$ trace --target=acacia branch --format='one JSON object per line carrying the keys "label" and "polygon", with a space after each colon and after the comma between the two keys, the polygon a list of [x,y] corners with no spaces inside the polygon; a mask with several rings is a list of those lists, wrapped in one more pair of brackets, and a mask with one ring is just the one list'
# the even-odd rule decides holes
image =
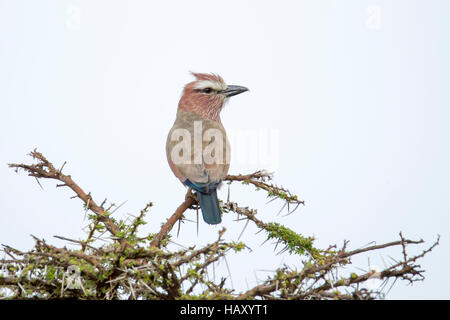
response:
{"label": "acacia branch", "polygon": [[[407,255],[407,246],[423,244],[424,240],[408,240],[400,232],[400,240],[347,251],[347,240],[339,250],[333,245],[324,250],[313,246],[314,238],[302,236],[291,229],[277,222],[266,222],[259,219],[256,209],[240,206],[229,199],[221,204],[222,212],[234,212],[238,214],[238,221],[246,221],[241,236],[250,222],[267,234],[267,240],[274,239],[275,251],[280,243],[284,247],[278,253],[287,252],[302,258],[303,266],[299,269],[285,265],[275,270],[273,275],[246,291],[237,293],[232,289],[225,287],[226,277],[217,282],[210,274],[210,267],[224,257],[231,250],[238,252],[247,247],[244,243],[221,241],[225,229],[220,230],[218,240],[197,249],[195,245],[175,251],[168,250],[167,242],[168,236],[175,224],[184,218],[184,213],[189,209],[198,209],[198,200],[189,188],[184,200],[162,226],[156,235],[151,234],[144,237],[137,237],[138,227],[146,222],[143,217],[153,203],[149,203],[133,218],[117,223],[109,211],[115,204],[104,210],[106,198],[100,206],[70,176],[62,173],[65,162],[58,170],[40,153],[35,150],[29,154],[38,162],[32,165],[20,164],[9,164],[10,168],[23,169],[38,181],[43,178],[59,180],[57,187],[69,187],[83,202],[86,209],[95,213],[90,216],[89,234],[87,240],[75,240],[59,236],[55,237],[81,246],[81,250],[71,250],[50,245],[34,236],[37,245],[26,253],[3,244],[3,251],[11,259],[0,259],[0,288],[6,288],[11,290],[0,290],[0,297],[17,298],[62,298],[67,297],[89,299],[174,299],[195,298],[218,299],[252,299],[256,297],[263,299],[369,299],[382,297],[382,290],[368,290],[363,287],[365,282],[374,277],[383,279],[383,289],[391,278],[413,282],[423,280],[424,274],[417,262],[438,245],[439,239],[430,247],[417,255]],[[351,263],[351,257],[380,250],[390,247],[402,247],[402,259],[387,267],[381,272],[370,270],[358,274],[354,273],[343,277],[337,271]],[[223,180],[231,183],[237,181],[266,191],[269,198],[284,200],[285,205],[299,205],[304,203],[288,190],[271,183],[272,175],[264,171],[258,171],[247,175],[229,175]],[[79,282],[82,290],[67,288],[67,270],[75,265],[80,272]],[[102,233],[109,232],[112,236],[103,246],[89,245],[92,239],[98,238],[96,232]],[[346,293],[338,291],[342,286]]]}
{"label": "acacia branch", "polygon": [[160,247],[162,240],[166,237],[173,227],[178,220],[182,218],[185,211],[197,203],[197,201],[192,194],[191,189],[189,189],[187,193],[184,201],[176,210],[173,214],[166,222],[161,228],[159,232],[156,236],[151,243],[151,247]]}
{"label": "acacia branch", "polygon": [[[237,181],[246,184],[250,184],[254,185],[258,189],[263,189],[268,193],[267,197],[273,199],[273,200],[278,198],[283,199],[288,207],[288,214],[291,213],[297,209],[299,205],[303,205],[305,204],[303,200],[299,200],[297,196],[293,194],[287,189],[273,184],[268,182],[272,180],[272,174],[262,170],[250,174],[244,175],[241,174],[237,175],[229,175],[223,180],[231,183]],[[295,205],[295,208],[289,212],[289,205]]]}
{"label": "acacia branch", "polygon": [[[44,178],[57,180],[63,183],[56,186],[64,186],[68,187],[76,193],[76,196],[82,200],[87,210],[90,210],[96,214],[98,218],[98,220],[102,222],[110,233],[115,237],[118,235],[120,229],[112,219],[110,218],[108,213],[100,206],[96,204],[91,195],[86,193],[72,178],[70,175],[66,175],[62,173],[63,166],[58,171],[50,161],[49,161],[40,153],[36,149],[29,154],[33,159],[38,160],[37,164],[28,165],[24,164],[8,164],[9,168],[21,169],[25,170],[29,175],[38,179]],[[118,239],[123,248],[126,246],[126,239]]]}

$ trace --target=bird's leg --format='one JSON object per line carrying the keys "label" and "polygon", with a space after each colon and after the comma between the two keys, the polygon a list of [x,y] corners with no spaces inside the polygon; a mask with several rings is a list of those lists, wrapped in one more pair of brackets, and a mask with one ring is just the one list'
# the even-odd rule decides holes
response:
{"label": "bird's leg", "polygon": [[194,200],[195,204],[198,204],[199,202],[198,198],[196,194],[192,192],[192,188],[190,187],[189,187],[185,198],[186,200],[190,198]]}
{"label": "bird's leg", "polygon": [[188,190],[185,198],[188,199],[186,198],[192,197],[193,193],[192,192],[192,188],[190,187],[188,187]]}

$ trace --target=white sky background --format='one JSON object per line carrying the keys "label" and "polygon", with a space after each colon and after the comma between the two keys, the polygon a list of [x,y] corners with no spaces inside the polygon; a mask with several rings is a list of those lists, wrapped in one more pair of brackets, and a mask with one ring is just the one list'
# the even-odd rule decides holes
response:
{"label": "white sky background", "polygon": [[[185,189],[173,175],[166,162],[165,151],[166,136],[174,120],[178,101],[183,85],[192,80],[189,71],[219,73],[228,83],[247,86],[251,91],[232,98],[222,114],[223,123],[229,131],[275,132],[280,139],[271,148],[275,161],[268,163],[245,161],[232,163],[230,173],[249,173],[264,167],[275,170],[275,180],[305,200],[307,205],[286,218],[275,216],[283,203],[275,201],[266,207],[264,194],[244,186],[232,186],[231,197],[242,205],[260,208],[259,215],[264,221],[277,221],[304,235],[315,235],[319,247],[349,239],[351,248],[361,247],[371,241],[383,242],[397,240],[399,231],[409,238],[426,240],[429,245],[441,234],[441,245],[421,262],[427,279],[411,286],[398,281],[387,298],[449,298],[447,267],[450,262],[449,231],[450,154],[449,149],[450,2],[445,1],[170,1],[151,3],[147,1],[0,1],[0,242],[24,249],[32,248],[31,233],[59,245],[64,243],[51,236],[84,237],[81,227],[86,226],[81,201],[68,199],[73,194],[68,190],[56,189],[54,181],[42,181],[45,190],[24,173],[16,174],[6,164],[12,162],[31,162],[26,154],[36,147],[58,166],[68,160],[65,171],[100,203],[105,197],[117,204],[129,200],[115,215],[125,217],[127,213],[137,213],[149,200],[154,202],[143,231],[155,231],[183,200]],[[273,257],[270,243],[259,246],[266,238],[250,226],[242,237],[255,251],[228,258],[236,290],[244,290],[268,274],[258,269],[274,269],[282,263],[301,264],[287,254]],[[215,240],[220,227],[211,227],[201,221],[199,237],[194,223],[185,223],[176,242],[186,245],[201,244]],[[236,240],[244,225],[233,221],[235,215],[223,217],[227,240]],[[399,248],[371,255],[370,265],[381,267],[391,256],[401,258]],[[354,259],[356,266],[367,268],[368,260]],[[195,220],[195,212],[189,212],[188,217]]]}

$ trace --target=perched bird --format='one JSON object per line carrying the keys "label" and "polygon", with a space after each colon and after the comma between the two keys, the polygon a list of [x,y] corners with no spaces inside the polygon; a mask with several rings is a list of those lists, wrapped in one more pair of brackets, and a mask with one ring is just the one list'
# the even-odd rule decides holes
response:
{"label": "perched bird", "polygon": [[170,168],[178,179],[186,186],[195,190],[199,201],[204,221],[209,224],[217,224],[221,222],[221,217],[217,194],[217,189],[223,178],[227,175],[230,163],[230,149],[225,129],[221,123],[220,112],[229,97],[248,91],[247,87],[232,85],[227,85],[219,75],[213,74],[192,73],[196,80],[187,84],[184,88],[178,107],[176,119],[168,135],[166,146],[166,153]]}

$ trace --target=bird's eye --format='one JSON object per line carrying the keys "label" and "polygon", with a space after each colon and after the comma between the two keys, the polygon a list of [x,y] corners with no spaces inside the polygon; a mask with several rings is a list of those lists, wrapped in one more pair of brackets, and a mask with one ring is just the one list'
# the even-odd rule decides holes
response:
{"label": "bird's eye", "polygon": [[211,93],[212,91],[212,89],[210,88],[207,88],[203,89],[203,92],[206,93]]}

